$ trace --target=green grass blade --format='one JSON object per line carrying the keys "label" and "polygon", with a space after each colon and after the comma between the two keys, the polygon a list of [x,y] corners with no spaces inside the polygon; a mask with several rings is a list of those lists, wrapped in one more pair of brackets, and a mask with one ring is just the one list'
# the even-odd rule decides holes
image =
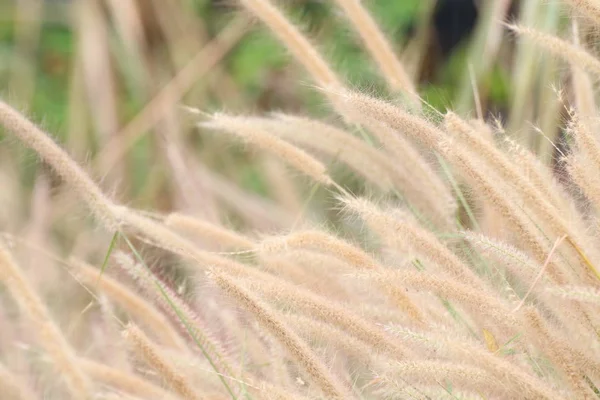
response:
{"label": "green grass blade", "polygon": [[114,249],[119,237],[121,234],[117,229],[113,235],[106,253],[102,264],[100,273],[97,280],[97,285],[101,278],[108,264],[108,261]]}

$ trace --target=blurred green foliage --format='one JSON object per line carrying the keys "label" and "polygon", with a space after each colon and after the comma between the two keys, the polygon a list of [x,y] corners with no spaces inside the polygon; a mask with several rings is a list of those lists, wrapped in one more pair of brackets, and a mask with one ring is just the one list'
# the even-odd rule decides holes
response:
{"label": "blurred green foliage", "polygon": [[[70,99],[78,40],[74,14],[67,12],[71,3],[63,1],[58,17],[41,19],[39,40],[31,59],[23,58],[18,48],[16,16],[0,7],[0,93],[27,110],[34,120],[43,121],[43,126],[64,142],[68,142],[66,135],[69,123]],[[241,99],[236,99],[247,112],[263,111],[276,109],[325,116],[329,114],[323,98],[310,87],[311,81],[267,29],[257,23],[219,63],[232,80]],[[352,86],[363,89],[370,93],[386,94],[384,81],[341,11],[330,2],[315,0],[281,1],[293,21],[299,24],[337,70]],[[112,62],[117,81],[119,123],[122,127],[143,108],[147,98],[139,92],[141,86],[135,64],[123,43],[115,26],[109,25],[109,31]],[[422,22],[423,11],[432,0],[370,0],[365,3],[398,51],[406,46],[417,25]],[[419,86],[423,98],[437,109],[444,110],[452,105],[466,70],[467,43],[463,43],[451,55],[449,59],[436,62],[434,74],[427,77]],[[215,37],[239,11],[229,2],[202,0],[172,0],[170,4],[177,4],[196,14],[209,36]],[[161,172],[148,167],[153,164],[153,142],[145,137],[130,151],[128,172],[132,194],[142,195],[153,174]],[[494,102],[505,104],[509,98],[506,71],[496,68],[484,77],[488,91],[487,96]],[[15,91],[11,82],[22,63],[33,63],[34,79],[34,91],[26,103],[19,104],[20,96]],[[259,169],[248,163],[238,177],[239,184],[262,194],[266,189]],[[215,95],[205,95],[202,104],[188,103],[206,110],[229,108],[229,102],[220,101]],[[169,58],[167,49],[154,49],[157,53],[164,56],[164,69],[173,75],[177,69]],[[223,158],[211,161],[217,169],[231,159]],[[232,146],[228,149],[234,152],[233,157],[244,157],[239,147]],[[86,150],[92,154],[98,149],[93,139]],[[35,174],[28,170],[25,180],[30,181]],[[49,12],[50,2],[43,11],[44,16]],[[163,84],[168,80],[156,78]],[[86,106],[92,110],[94,106],[90,103]],[[286,80],[290,72],[293,79]],[[88,131],[80,134],[92,136]],[[203,137],[196,141],[202,143]]]}
{"label": "blurred green foliage", "polygon": [[[341,13],[328,2],[311,0],[305,1],[288,2],[287,8],[294,20],[300,23],[312,36],[316,36],[320,47],[342,75],[346,77],[353,85],[376,92],[384,87],[375,66],[371,63]],[[36,70],[34,99],[28,106],[33,114],[43,116],[47,127],[57,132],[64,132],[67,115],[70,74],[73,69],[73,59],[76,34],[68,25],[55,22],[42,21],[39,46],[35,58]],[[250,102],[260,96],[269,72],[283,69],[290,62],[286,52],[267,30],[259,27],[244,37],[222,63]],[[425,2],[420,0],[391,1],[387,0],[371,0],[367,5],[398,49],[406,42],[408,33]],[[15,50],[15,21],[5,16],[0,21],[0,54],[2,62],[0,69],[0,91],[10,90],[9,82],[11,69],[21,61]],[[188,0],[189,6],[204,22],[208,31],[214,34],[223,27],[235,11],[219,2],[204,0]],[[455,63],[449,63],[447,69],[440,75],[442,79],[424,87],[427,100],[437,106],[446,105],[454,90],[453,84],[457,81]],[[308,98],[305,105],[316,113],[323,103]],[[136,111],[128,99],[122,99],[127,115]],[[64,22],[70,20],[65,15]],[[492,91],[501,94],[502,90]]]}

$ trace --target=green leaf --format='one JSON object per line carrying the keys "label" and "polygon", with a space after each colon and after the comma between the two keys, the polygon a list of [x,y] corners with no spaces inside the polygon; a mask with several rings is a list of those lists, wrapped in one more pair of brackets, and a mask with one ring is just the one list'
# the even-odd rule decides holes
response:
{"label": "green leaf", "polygon": [[107,266],[109,258],[112,253],[118,239],[120,235],[120,231],[115,231],[115,232],[111,240],[106,254],[105,255],[101,268],[101,271],[97,281],[98,282],[101,278]]}

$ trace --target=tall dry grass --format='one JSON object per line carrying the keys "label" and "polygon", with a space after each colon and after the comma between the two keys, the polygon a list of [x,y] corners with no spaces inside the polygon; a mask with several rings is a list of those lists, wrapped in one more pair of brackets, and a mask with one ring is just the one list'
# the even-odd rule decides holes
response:
{"label": "tall dry grass", "polygon": [[[175,112],[182,96],[209,67],[196,68],[205,55],[212,66],[225,49],[210,41],[188,64],[171,55],[184,68],[119,135],[114,133],[115,106],[111,86],[97,85],[105,106],[94,115],[107,145],[93,166],[79,161],[6,99],[0,100],[0,124],[7,136],[33,151],[48,170],[38,177],[28,216],[7,214],[0,252],[0,384],[2,395],[17,399],[318,399],[461,398],[590,399],[600,397],[600,232],[597,224],[600,207],[600,147],[595,97],[600,61],[584,43],[578,24],[598,25],[598,6],[592,1],[566,1],[565,15],[584,12],[589,20],[572,19],[574,38],[560,37],[518,24],[481,27],[490,53],[497,53],[502,27],[564,64],[566,117],[559,125],[568,140],[557,144],[557,161],[548,164],[511,138],[500,122],[479,109],[477,121],[457,112],[431,113],[393,46],[359,0],[336,0],[382,75],[394,100],[354,90],[277,4],[267,0],[240,0],[240,6],[262,21],[306,70],[331,113],[329,121],[282,113],[255,116],[198,111],[204,104],[186,104],[187,114]],[[137,210],[118,188],[107,170],[121,163],[131,144],[157,123],[163,145],[158,147],[180,199],[167,210]],[[211,138],[225,133],[238,139],[267,160],[261,164],[273,199],[266,199],[239,188],[207,168],[179,134],[181,120],[197,127],[196,134]],[[110,2],[131,53],[143,52],[135,3]],[[110,52],[102,17],[91,6],[81,12],[88,45],[82,56],[89,64],[90,39],[101,37],[101,53]],[[221,46],[230,47],[246,25],[237,18],[220,36]],[[364,185],[359,195],[339,175],[341,168]],[[2,188],[21,187],[13,172],[0,175]],[[15,203],[16,192],[0,198],[2,208]],[[496,16],[507,2],[499,1],[490,10]],[[8,157],[0,163],[7,172],[15,160]],[[96,67],[83,64],[83,72],[92,73]],[[529,111],[515,114],[520,124]]]}

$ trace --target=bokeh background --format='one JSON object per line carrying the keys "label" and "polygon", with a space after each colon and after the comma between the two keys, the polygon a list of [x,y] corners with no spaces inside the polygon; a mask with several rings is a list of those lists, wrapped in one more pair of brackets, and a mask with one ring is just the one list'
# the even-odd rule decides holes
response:
{"label": "bokeh background", "polygon": [[[204,111],[224,110],[232,113],[257,114],[276,111],[317,116],[332,122],[328,107],[303,70],[263,26],[238,9],[234,0],[0,0],[0,93],[54,135],[78,160],[85,162],[106,189],[137,207],[162,211],[181,207],[184,195],[174,188],[173,170],[190,161],[169,158],[168,144],[174,142],[192,154],[199,181],[211,180],[211,187],[220,187],[224,198],[233,196],[234,187],[268,198],[279,195],[269,192],[269,181],[278,179],[264,163],[272,163],[216,134],[198,134],[194,124]],[[526,43],[520,43],[498,22],[516,20],[548,32],[563,34],[569,30],[563,20],[566,15],[557,2],[536,0],[368,0],[364,2],[384,30],[418,85],[420,95],[436,110],[451,108],[466,114],[482,113],[487,120],[497,118],[506,124],[507,133],[542,154],[547,162],[555,156],[552,146],[538,132],[544,132],[550,139],[560,139],[559,119],[564,107],[560,86],[561,72],[554,61],[536,52]],[[299,23],[335,68],[356,88],[392,98],[341,12],[327,0],[281,0],[279,4]],[[4,172],[18,176],[20,190],[32,190],[41,168],[33,155],[11,144],[0,148]],[[278,199],[292,208],[293,199]],[[523,121],[530,122],[531,130],[523,129]],[[197,108],[193,113],[184,106]]]}

